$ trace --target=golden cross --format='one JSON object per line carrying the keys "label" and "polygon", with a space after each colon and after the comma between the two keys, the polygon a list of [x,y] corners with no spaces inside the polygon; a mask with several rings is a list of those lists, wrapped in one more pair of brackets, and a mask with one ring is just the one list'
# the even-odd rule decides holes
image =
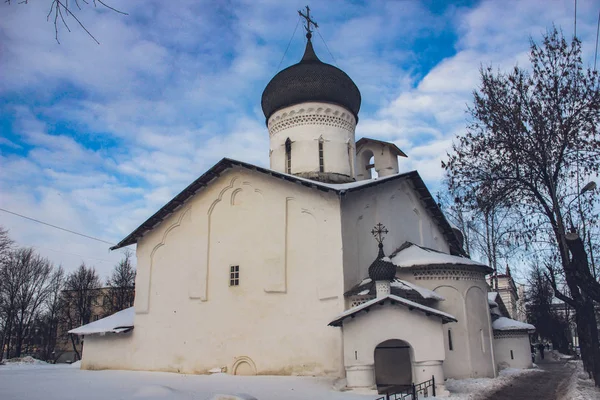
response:
{"label": "golden cross", "polygon": [[318,24],[313,20],[311,19],[310,14],[310,9],[308,5],[306,7],[306,14],[303,14],[301,10],[298,10],[299,15],[306,20],[306,25],[304,26],[307,33],[306,35],[309,40],[312,36],[312,31],[310,25],[312,24],[316,28],[318,28]]}

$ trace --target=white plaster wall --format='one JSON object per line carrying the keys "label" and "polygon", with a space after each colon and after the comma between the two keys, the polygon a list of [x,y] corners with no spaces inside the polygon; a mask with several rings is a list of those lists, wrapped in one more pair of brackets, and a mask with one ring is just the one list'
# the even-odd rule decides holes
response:
{"label": "white plaster wall", "polygon": [[371,170],[367,168],[370,158],[374,156],[374,168],[380,178],[398,173],[399,169],[398,157],[390,150],[391,144],[387,145],[380,143],[371,142],[363,145],[357,150],[356,163],[356,179],[359,180],[371,179]]}
{"label": "white plaster wall", "polygon": [[411,242],[441,251],[449,252],[449,248],[437,225],[431,218],[419,199],[417,194],[405,179],[397,179],[380,184],[375,187],[347,193],[342,199],[342,231],[344,247],[344,285],[347,290],[368,276],[368,268],[377,255],[378,249],[377,244],[371,233],[372,228],[380,222],[386,226],[389,231],[384,240],[384,250],[387,256],[406,241]]}
{"label": "white plaster wall", "polygon": [[127,369],[136,353],[136,349],[133,345],[134,341],[133,338],[134,332],[120,334],[92,335],[85,336],[81,364],[81,368],[90,370],[101,369]]}
{"label": "white plaster wall", "polygon": [[276,171],[286,173],[286,162],[285,143],[288,137],[292,142],[291,159],[291,174],[314,172],[319,172],[319,139],[323,138],[324,166],[325,172],[332,172],[354,178],[355,150],[355,134],[356,120],[352,113],[342,107],[330,103],[309,102],[284,108],[276,112],[269,118],[268,125],[270,137],[270,168]]}
{"label": "white plaster wall", "polygon": [[[339,199],[336,195],[308,188],[258,173],[236,168],[225,173],[199,192],[178,210],[140,240],[137,250],[136,307],[135,329],[129,343],[121,348],[125,356],[118,363],[112,358],[101,357],[85,362],[98,368],[116,368],[203,373],[214,367],[227,367],[229,372],[242,360],[245,372],[255,368],[258,374],[309,374],[343,376],[341,331],[327,326],[329,319],[343,311],[342,258]],[[229,287],[229,270],[231,265],[240,265],[240,286]]]}
{"label": "white plaster wall", "polygon": [[344,362],[347,369],[355,367],[368,366],[373,368],[375,361],[375,349],[380,343],[393,339],[402,340],[411,346],[411,360],[413,381],[417,383],[431,379],[431,375],[435,375],[436,381],[440,383],[444,381],[441,365],[445,358],[442,323],[438,317],[428,317],[416,310],[410,311],[405,306],[389,305],[375,306],[380,308],[360,313],[353,319],[346,319],[343,324],[344,346]]}
{"label": "white plaster wall", "polygon": [[[431,269],[429,274],[408,269],[398,271],[397,276],[432,290],[443,296],[446,300],[436,303],[436,309],[449,313],[457,318],[458,322],[444,324],[444,344],[446,352],[446,359],[443,366],[446,377],[458,379],[473,377],[494,377],[496,373],[493,352],[491,321],[487,301],[487,285],[483,272],[474,272],[466,266],[462,273],[454,273],[447,275],[432,273],[436,269]],[[453,350],[449,350],[448,329],[452,332]],[[437,271],[443,271],[442,267]]]}
{"label": "white plaster wall", "polygon": [[[495,336],[493,342],[496,365],[497,365],[498,369],[509,368],[532,368],[532,362],[529,336],[526,332],[520,335],[512,334],[509,336]],[[511,358],[511,351],[512,349],[513,358]]]}

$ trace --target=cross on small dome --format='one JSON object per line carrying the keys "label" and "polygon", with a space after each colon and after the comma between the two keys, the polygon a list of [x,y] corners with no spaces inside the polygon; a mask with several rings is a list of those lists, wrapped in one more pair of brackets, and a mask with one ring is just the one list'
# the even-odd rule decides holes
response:
{"label": "cross on small dome", "polygon": [[369,277],[374,281],[390,281],[394,279],[396,274],[396,266],[388,259],[383,259],[386,258],[383,249],[384,234],[390,233],[383,224],[379,223],[370,231],[378,243],[379,248],[377,257],[370,266],[368,271],[369,273]]}

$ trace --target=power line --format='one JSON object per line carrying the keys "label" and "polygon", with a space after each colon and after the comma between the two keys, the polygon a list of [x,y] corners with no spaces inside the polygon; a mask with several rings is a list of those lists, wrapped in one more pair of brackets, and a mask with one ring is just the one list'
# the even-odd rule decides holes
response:
{"label": "power line", "polygon": [[595,52],[594,67],[594,71],[596,71],[596,66],[598,51],[598,41],[600,30],[600,10],[598,14],[597,32],[596,41]]}
{"label": "power line", "polygon": [[58,250],[46,247],[33,245],[33,248],[38,249],[48,250],[54,252],[72,255],[85,259],[97,261],[104,263],[114,264],[114,261],[85,256],[80,254]]}
{"label": "power line", "polygon": [[577,35],[577,0],[574,0],[574,36],[576,39]]}
{"label": "power line", "polygon": [[77,235],[111,245],[116,245],[113,243],[97,238],[77,232],[64,228],[45,222],[36,219],[14,212],[1,208],[0,207],[0,211],[2,211],[32,221],[57,229],[73,234]]}
{"label": "power line", "polygon": [[300,22],[300,18],[299,17],[295,28],[286,48],[282,57],[279,63],[275,72],[276,74],[278,70],[279,72],[279,69],[282,63],[283,62],[288,50],[297,30],[298,26]]}
{"label": "power line", "polygon": [[317,27],[316,31],[320,37],[324,44],[328,52],[332,58],[334,62],[335,65],[339,67],[335,58],[329,49],[326,42],[325,41],[323,37],[320,33],[320,31]]}

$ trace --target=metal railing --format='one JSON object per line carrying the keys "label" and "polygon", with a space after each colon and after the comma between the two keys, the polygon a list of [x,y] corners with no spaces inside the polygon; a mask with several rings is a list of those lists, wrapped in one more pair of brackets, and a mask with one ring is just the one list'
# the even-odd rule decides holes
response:
{"label": "metal railing", "polygon": [[427,397],[436,395],[435,383],[435,377],[432,375],[432,379],[416,384],[412,384],[408,387],[395,391],[393,388],[386,392],[385,396],[377,398],[376,400],[416,400],[420,397]]}

